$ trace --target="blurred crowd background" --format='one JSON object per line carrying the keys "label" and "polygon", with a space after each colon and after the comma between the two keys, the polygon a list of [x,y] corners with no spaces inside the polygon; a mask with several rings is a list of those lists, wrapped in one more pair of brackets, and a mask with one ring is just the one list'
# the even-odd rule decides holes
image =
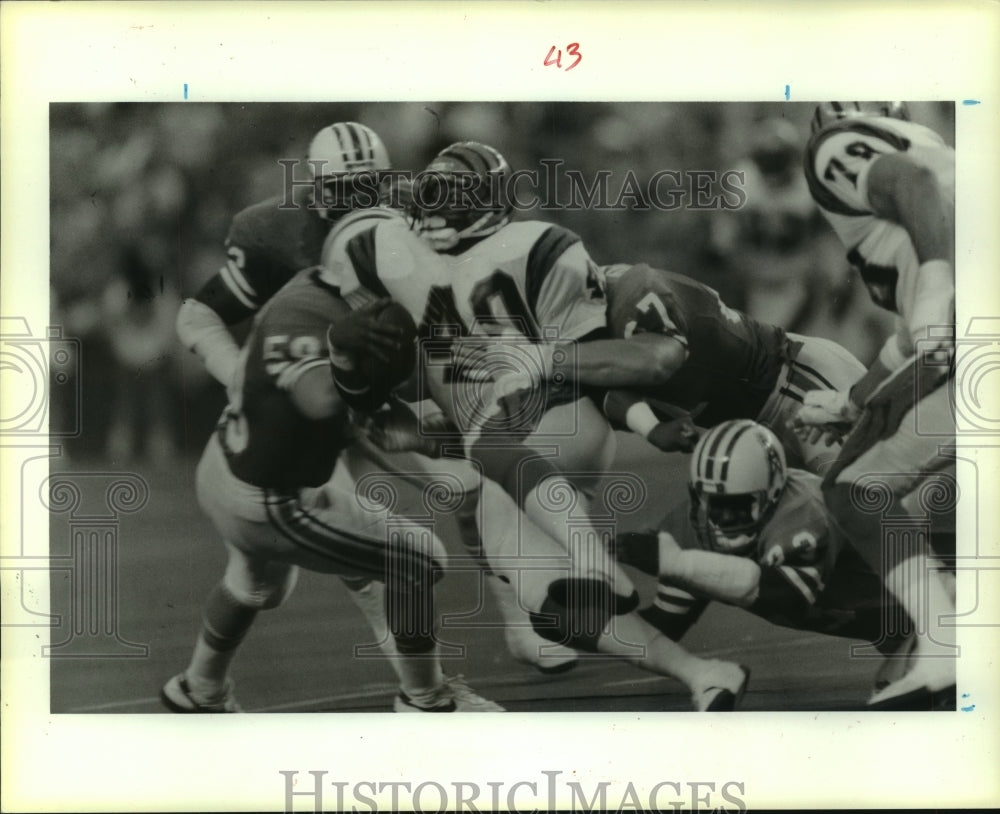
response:
{"label": "blurred crowd background", "polygon": [[[844,251],[813,205],[800,168],[813,105],[805,103],[645,103],[109,104],[52,104],[50,109],[51,275],[52,323],[81,341],[82,434],[68,443],[70,455],[103,458],[119,465],[141,460],[159,463],[199,453],[225,401],[222,389],[179,344],[173,330],[177,307],[222,266],[224,241],[232,216],[244,207],[283,191],[284,173],[278,159],[303,159],[314,132],[336,120],[355,120],[373,127],[384,139],[395,167],[417,173],[443,147],[456,140],[481,140],[497,147],[515,168],[542,170],[541,159],[558,159],[588,180],[606,169],[613,201],[630,170],[641,184],[661,170],[743,171],[745,202],[739,209],[570,209],[520,213],[569,227],[580,235],[597,263],[642,261],[691,275],[717,288],[727,303],[763,320],[840,342],[868,364],[893,326],[890,316],[874,307],[844,258]],[[954,105],[925,103],[910,105],[913,120],[930,126],[954,146]],[[662,200],[667,200],[672,180],[660,184]]]}

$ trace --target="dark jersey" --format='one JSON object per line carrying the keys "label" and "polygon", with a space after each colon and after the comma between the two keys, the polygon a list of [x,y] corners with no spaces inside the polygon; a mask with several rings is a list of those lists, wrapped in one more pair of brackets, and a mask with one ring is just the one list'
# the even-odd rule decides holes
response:
{"label": "dark jersey", "polygon": [[323,282],[313,268],[300,273],[262,309],[242,350],[237,374],[229,389],[229,403],[219,425],[219,436],[233,474],[245,482],[261,488],[293,492],[303,487],[318,486],[329,479],[340,451],[352,441],[352,430],[345,406],[329,419],[309,420],[293,404],[290,391],[303,374],[319,367],[332,377],[326,344],[327,326],[349,310],[335,289]]}
{"label": "dark jersey", "polygon": [[[884,621],[890,614],[882,581],[842,539],[831,526],[822,497],[819,477],[803,471],[792,469],[774,515],[759,535],[756,548],[750,555],[761,568],[759,595],[749,611],[775,624],[799,630],[806,630],[877,642],[885,634]],[[661,577],[656,604],[678,619],[678,630],[695,621],[710,600],[671,584],[669,578]],[[660,524],[660,529],[670,532],[681,548],[710,550],[697,536],[688,518],[686,504],[673,510]]]}
{"label": "dark jersey", "polygon": [[214,309],[228,325],[234,324],[250,317],[300,270],[319,264],[323,242],[331,226],[301,201],[290,203],[278,196],[253,205],[241,211],[234,217],[226,240],[227,262],[200,290],[195,298]]}
{"label": "dark jersey", "polygon": [[641,332],[658,333],[675,338],[685,346],[688,354],[685,361],[665,385],[635,390],[653,401],[660,400],[689,410],[703,403],[707,406],[696,421],[708,427],[733,418],[756,418],[775,387],[785,356],[786,336],[781,328],[760,323],[726,306],[714,290],[686,276],[645,266],[620,266],[607,269],[608,330],[613,338],[627,338]]}

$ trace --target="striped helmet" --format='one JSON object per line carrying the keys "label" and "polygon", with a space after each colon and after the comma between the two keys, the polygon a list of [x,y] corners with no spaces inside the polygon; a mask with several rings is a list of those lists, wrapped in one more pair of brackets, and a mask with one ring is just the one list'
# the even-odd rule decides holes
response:
{"label": "striped helmet", "polygon": [[490,236],[509,223],[513,207],[508,188],[512,168],[502,154],[491,146],[476,142],[457,142],[442,150],[414,180],[412,214],[415,227],[439,252],[449,249],[462,240]]}
{"label": "striped helmet", "polygon": [[773,514],[784,489],[787,477],[785,454],[779,441],[770,429],[749,419],[738,419],[719,424],[702,436],[694,450],[690,464],[689,487],[691,502],[691,521],[702,543],[715,550],[727,553],[746,553]]}
{"label": "striped helmet", "polygon": [[858,102],[825,102],[820,104],[816,107],[810,126],[813,134],[833,123],[842,119],[864,116],[869,117],[886,117],[909,121],[910,117],[908,108],[905,102]]}
{"label": "striped helmet", "polygon": [[354,208],[372,207],[378,204],[380,173],[391,169],[389,155],[381,139],[370,127],[354,122],[337,122],[322,129],[313,138],[308,151],[308,158],[315,182],[314,200],[320,215],[333,220]]}

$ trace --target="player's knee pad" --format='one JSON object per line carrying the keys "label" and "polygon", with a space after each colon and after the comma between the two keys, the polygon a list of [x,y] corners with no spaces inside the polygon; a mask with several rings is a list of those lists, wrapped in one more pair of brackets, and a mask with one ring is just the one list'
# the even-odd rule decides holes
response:
{"label": "player's knee pad", "polygon": [[228,592],[238,601],[246,606],[260,610],[274,609],[282,605],[294,589],[298,576],[299,568],[289,563],[277,561],[255,561],[238,551],[232,549],[223,580],[223,584]]}
{"label": "player's knee pad", "polygon": [[671,613],[654,604],[639,611],[639,616],[667,637],[674,641],[679,641],[691,626],[700,614],[683,614]]}
{"label": "player's knee pad", "polygon": [[533,628],[541,637],[553,642],[567,645],[586,652],[597,652],[597,645],[616,609],[616,597],[610,584],[602,580],[574,578],[555,580],[549,587],[548,594],[539,611],[530,613]]}

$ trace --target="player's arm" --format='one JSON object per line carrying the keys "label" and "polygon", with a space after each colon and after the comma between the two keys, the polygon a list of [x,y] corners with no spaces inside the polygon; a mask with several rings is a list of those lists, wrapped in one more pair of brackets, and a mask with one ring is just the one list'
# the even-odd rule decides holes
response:
{"label": "player's arm", "polygon": [[653,333],[641,333],[627,339],[596,339],[577,343],[575,354],[557,354],[558,344],[551,350],[556,360],[552,366],[552,373],[588,386],[609,388],[657,386],[666,383],[686,359],[687,349],[677,338]]}
{"label": "player's arm", "polygon": [[[567,367],[575,368],[577,380],[586,385],[606,387],[647,387],[665,384],[685,362],[688,356],[687,325],[673,294],[658,280],[657,272],[641,264],[631,268],[617,281],[613,303],[606,313],[607,328],[613,338],[593,340],[579,343],[576,356]],[[573,375],[572,370],[556,370],[568,377]]]}
{"label": "player's arm", "polygon": [[239,354],[239,348],[224,321],[215,310],[196,298],[185,299],[178,311],[176,322],[176,332],[183,346],[198,357],[211,375],[227,387],[232,380],[236,367]]}
{"label": "player's arm", "polygon": [[881,156],[872,164],[867,179],[868,199],[875,214],[899,224],[906,230],[914,246],[920,266],[911,290],[904,292],[905,302],[900,303],[911,343],[926,337],[928,326],[952,323],[954,292],[954,209],[931,169],[914,161],[907,154],[896,153]]}
{"label": "player's arm", "polygon": [[897,223],[906,230],[913,244],[920,264],[916,277],[902,295],[906,300],[899,305],[906,324],[886,340],[877,357],[861,379],[847,393],[820,391],[806,394],[805,408],[800,413],[801,424],[815,426],[825,423],[850,425],[857,417],[861,409],[881,383],[894,371],[902,367],[915,352],[915,342],[928,336],[928,326],[949,325],[953,320],[954,296],[954,212],[932,169],[916,162],[905,153],[889,153],[878,156],[867,168],[859,194],[866,195],[871,211],[880,217]]}
{"label": "player's arm", "polygon": [[[530,261],[527,274],[528,305],[539,325],[558,328],[559,341],[540,344],[542,375],[595,388],[643,387],[662,385],[668,381],[687,358],[687,347],[681,320],[668,293],[650,292],[636,304],[627,330],[612,330],[612,338],[586,338],[609,328],[609,314],[599,280],[598,268],[574,235],[553,226],[538,243],[553,241],[553,253],[561,248],[555,237],[571,241],[551,267],[543,266],[546,270],[541,283],[537,283],[541,272],[533,271],[535,261]],[[456,360],[459,368],[482,368],[478,361],[483,351],[473,343],[465,343]],[[576,343],[574,348],[567,347],[567,342]]]}
{"label": "player's arm", "polygon": [[[675,408],[665,417],[658,416],[646,399],[639,393],[625,389],[613,389],[606,392],[601,403],[603,412],[615,428],[625,428],[639,435],[661,450],[691,452],[698,440],[698,432],[693,423],[693,416],[680,408]],[[666,405],[660,404],[661,413]]]}
{"label": "player's arm", "polygon": [[259,261],[245,250],[227,239],[227,263],[204,284],[194,297],[185,299],[178,312],[176,323],[177,335],[184,347],[197,355],[211,375],[227,387],[231,381],[236,367],[239,349],[230,332],[228,327],[253,316],[259,308],[260,295],[251,282],[253,266]]}
{"label": "player's arm", "polygon": [[897,223],[905,228],[912,241],[920,264],[939,260],[951,264],[954,260],[953,208],[942,190],[935,174],[931,169],[915,161],[905,153],[892,153],[879,156],[872,164],[867,177],[867,194],[873,212],[880,217]]}
{"label": "player's arm", "polygon": [[762,575],[762,570],[756,562],[748,558],[697,549],[682,548],[671,533],[665,531],[620,535],[616,542],[616,556],[621,561],[670,581],[670,583],[709,599],[744,608],[752,606],[759,599]]}

